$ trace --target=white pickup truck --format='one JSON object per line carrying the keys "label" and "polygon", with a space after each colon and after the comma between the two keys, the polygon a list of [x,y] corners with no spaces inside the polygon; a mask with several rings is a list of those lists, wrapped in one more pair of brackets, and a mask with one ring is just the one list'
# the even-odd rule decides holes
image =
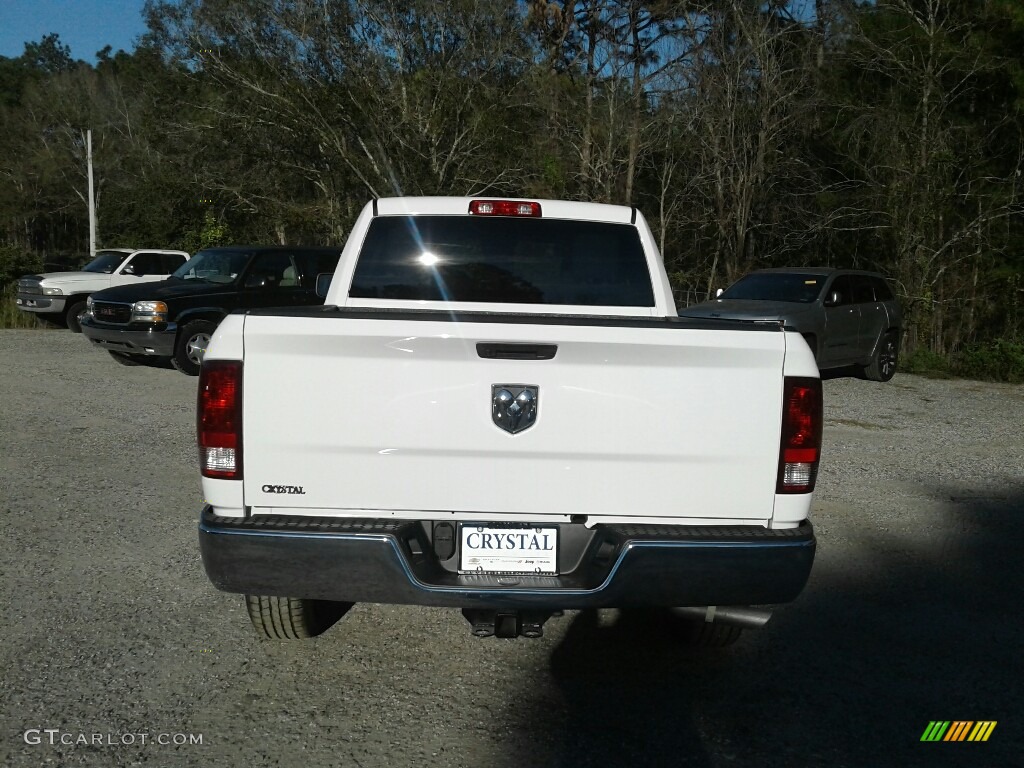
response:
{"label": "white pickup truck", "polygon": [[822,424],[821,385],[813,357],[802,337],[772,322],[678,318],[664,266],[645,220],[635,208],[575,202],[454,198],[377,199],[366,206],[353,227],[322,307],[254,310],[229,315],[220,325],[203,360],[198,397],[198,440],[205,506],[200,517],[200,544],[206,572],[218,589],[244,594],[256,630],[268,637],[308,637],[326,630],[356,601],[461,607],[475,636],[538,637],[547,618],[566,609],[604,608],[673,609],[690,639],[702,644],[729,644],[743,627],[763,625],[774,605],[795,600],[809,577],[816,543],[808,517],[818,465]]}
{"label": "white pickup truck", "polygon": [[55,272],[24,276],[18,280],[17,309],[30,312],[55,323],[62,323],[75,333],[81,333],[79,317],[87,308],[87,302],[91,294],[111,287],[164,280],[188,260],[189,254],[185,251],[153,249],[128,249],[114,248],[99,251],[94,259],[79,271]]}

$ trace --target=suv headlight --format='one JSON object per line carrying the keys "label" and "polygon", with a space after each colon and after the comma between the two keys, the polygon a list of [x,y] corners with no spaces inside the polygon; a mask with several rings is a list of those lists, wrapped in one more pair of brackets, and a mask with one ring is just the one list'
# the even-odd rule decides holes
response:
{"label": "suv headlight", "polygon": [[62,289],[54,287],[43,287],[42,290],[43,295],[52,296],[58,296],[63,295]]}
{"label": "suv headlight", "polygon": [[167,321],[168,309],[166,303],[159,301],[140,301],[134,303],[132,309],[131,321],[141,321],[158,323]]}

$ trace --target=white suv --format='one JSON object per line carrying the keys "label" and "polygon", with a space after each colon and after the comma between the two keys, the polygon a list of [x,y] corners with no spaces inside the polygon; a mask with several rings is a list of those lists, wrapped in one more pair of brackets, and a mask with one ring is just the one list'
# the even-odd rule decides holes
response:
{"label": "white suv", "polygon": [[165,279],[190,257],[185,251],[149,249],[105,249],[97,252],[96,257],[80,271],[57,272],[23,276],[18,282],[17,307],[21,310],[35,313],[50,321],[63,324],[76,333],[82,331],[77,317],[86,309],[87,299],[91,293],[110,287]]}

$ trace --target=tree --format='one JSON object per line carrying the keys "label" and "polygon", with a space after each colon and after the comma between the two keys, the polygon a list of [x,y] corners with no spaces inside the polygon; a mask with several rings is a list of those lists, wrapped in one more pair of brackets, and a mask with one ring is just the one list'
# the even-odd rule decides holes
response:
{"label": "tree", "polygon": [[711,291],[722,277],[730,283],[758,262],[769,263],[787,253],[799,253],[811,234],[808,200],[819,182],[800,154],[805,144],[806,127],[815,104],[811,78],[814,43],[805,23],[794,19],[782,4],[758,7],[735,0],[706,6],[699,35],[704,44],[694,50],[687,75],[688,96],[683,105],[694,145],[690,162],[694,177],[693,196],[683,213],[708,247],[707,291]]}
{"label": "tree", "polygon": [[852,18],[852,42],[846,52],[842,80],[849,84],[839,133],[851,175],[860,180],[860,207],[873,212],[867,229],[875,234],[864,243],[873,255],[868,260],[892,271],[902,289],[908,317],[907,349],[912,353],[920,344],[944,354],[973,334],[979,282],[987,264],[1010,244],[999,222],[1023,214],[1020,179],[1023,158],[1019,114],[1009,103],[1004,61],[991,46],[987,30],[999,22],[999,5],[991,5],[987,14],[955,0],[885,0],[873,8],[861,8]]}
{"label": "tree", "polygon": [[25,49],[22,58],[26,65],[40,73],[50,75],[73,70],[76,65],[70,54],[70,47],[61,42],[58,34],[52,33],[43,36],[39,42],[29,42],[25,44]]}
{"label": "tree", "polygon": [[501,152],[509,140],[508,126],[518,123],[516,91],[522,51],[515,13],[482,0],[463,0],[444,6],[425,0],[410,3],[393,0],[284,4],[260,0],[241,5],[189,0],[179,4],[155,2],[147,6],[154,41],[194,68],[197,77],[212,89],[211,98],[202,105],[209,127],[221,131],[232,125],[248,154],[246,166],[259,169],[263,193],[239,179],[223,181],[223,191],[251,209],[283,217],[273,200],[302,199],[292,184],[299,178],[319,195],[318,214],[326,216],[333,239],[343,237],[345,223],[355,217],[354,200],[387,194],[478,193],[520,180],[512,155]]}

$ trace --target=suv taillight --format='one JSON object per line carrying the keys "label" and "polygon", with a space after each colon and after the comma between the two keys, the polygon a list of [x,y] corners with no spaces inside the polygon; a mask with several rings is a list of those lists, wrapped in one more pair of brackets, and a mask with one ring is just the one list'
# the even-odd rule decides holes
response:
{"label": "suv taillight", "polygon": [[819,464],[823,420],[822,389],[820,379],[799,377],[787,377],[784,382],[784,392],[779,467],[776,492],[780,494],[807,493],[813,491]]}
{"label": "suv taillight", "polygon": [[242,476],[242,361],[205,361],[200,372],[197,409],[197,435],[201,473],[204,477],[240,480]]}

